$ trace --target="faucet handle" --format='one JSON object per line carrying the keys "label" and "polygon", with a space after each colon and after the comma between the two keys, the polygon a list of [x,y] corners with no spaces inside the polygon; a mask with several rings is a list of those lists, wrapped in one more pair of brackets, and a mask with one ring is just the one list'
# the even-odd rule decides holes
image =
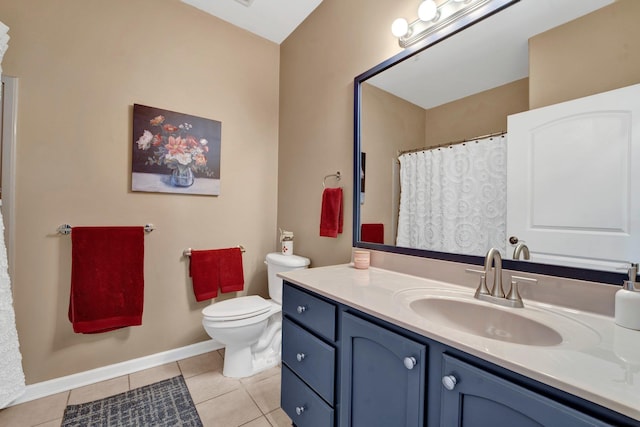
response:
{"label": "faucet handle", "polygon": [[538,282],[538,280],[533,278],[517,276],[515,276],[515,275],[511,277],[512,282],[524,283],[533,284],[537,284]]}
{"label": "faucet handle", "polygon": [[478,295],[489,295],[489,292],[490,293],[486,284],[486,272],[483,270],[478,270],[469,268],[464,270],[466,271],[464,272],[475,274],[479,274],[480,276],[480,282],[475,292],[475,296],[477,299]]}
{"label": "faucet handle", "polygon": [[639,268],[639,264],[637,263],[633,263],[633,262],[621,267],[617,267],[614,269],[619,270],[623,270],[627,271],[628,275],[628,281],[632,282],[636,282]]}
{"label": "faucet handle", "polygon": [[505,299],[512,301],[515,307],[523,307],[522,299],[519,293],[518,284],[522,283],[537,284],[539,280],[531,278],[516,276],[511,276],[511,286],[509,291]]}

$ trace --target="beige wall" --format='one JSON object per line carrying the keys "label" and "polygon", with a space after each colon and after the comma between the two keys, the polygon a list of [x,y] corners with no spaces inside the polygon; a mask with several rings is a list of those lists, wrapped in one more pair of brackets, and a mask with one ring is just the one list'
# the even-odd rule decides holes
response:
{"label": "beige wall", "polygon": [[[2,65],[4,74],[19,77],[19,101],[16,188],[16,231],[14,289],[16,317],[27,383],[33,383],[206,340],[199,311],[208,303],[195,303],[182,252],[184,248],[211,248],[244,245],[245,291],[266,295],[265,254],[276,249],[276,218],[279,81],[279,46],[230,25],[175,0],[113,0],[106,2],[75,0],[42,1],[32,0],[0,0],[0,19],[10,27],[10,44]],[[56,227],[64,222],[74,225],[140,225],[153,222],[157,229],[145,237],[145,308],[142,326],[96,335],[74,334],[67,318],[70,275],[70,238],[56,235]],[[144,104],[222,121],[221,196],[213,197],[130,192],[132,103]]]}
{"label": "beige wall", "polygon": [[528,79],[525,78],[488,90],[430,109],[425,111],[426,121],[425,146],[432,146],[476,137],[507,130],[507,116],[528,110],[529,97],[528,92]]}
{"label": "beige wall", "polygon": [[398,151],[424,146],[425,124],[425,110],[420,107],[373,86],[365,83],[362,87],[362,117],[361,130],[362,151],[367,153],[366,170],[372,170],[372,174],[366,174],[365,191],[365,202],[361,207],[362,223],[383,223],[385,232],[385,244],[394,245],[397,225],[397,207],[399,202]]}
{"label": "beige wall", "polygon": [[[373,2],[364,0],[324,0],[306,20],[281,46],[279,179],[278,184],[278,226],[295,231],[295,252],[310,257],[313,267],[348,262],[352,245],[353,151],[353,78],[400,51],[397,41],[389,31],[393,16],[414,16],[416,4],[411,1],[382,0]],[[341,183],[344,189],[345,214],[344,233],[335,238],[319,237],[319,224],[323,176],[340,171],[344,178]]]}
{"label": "beige wall", "polygon": [[619,0],[611,5],[557,28],[534,37],[530,41],[530,105],[532,109],[627,86],[640,82],[640,26],[637,21],[640,16],[640,0]]}

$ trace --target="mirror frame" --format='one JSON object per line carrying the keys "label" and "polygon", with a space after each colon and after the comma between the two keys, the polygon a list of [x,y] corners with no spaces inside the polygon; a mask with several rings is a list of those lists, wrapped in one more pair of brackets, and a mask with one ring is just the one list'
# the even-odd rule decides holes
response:
{"label": "mirror frame", "polygon": [[[410,47],[359,75],[354,78],[354,122],[353,225],[353,246],[359,248],[454,262],[476,265],[484,265],[484,258],[479,256],[450,253],[372,243],[360,241],[360,220],[361,206],[360,202],[361,184],[360,174],[361,166],[361,123],[360,116],[361,112],[362,92],[361,86],[366,80],[419,53],[474,24],[502,10],[519,2],[521,0],[491,0],[481,7],[473,15],[465,17],[425,38],[422,42]],[[503,268],[522,272],[555,276],[573,279],[617,285],[621,286],[627,278],[626,274],[564,266],[503,259]]]}

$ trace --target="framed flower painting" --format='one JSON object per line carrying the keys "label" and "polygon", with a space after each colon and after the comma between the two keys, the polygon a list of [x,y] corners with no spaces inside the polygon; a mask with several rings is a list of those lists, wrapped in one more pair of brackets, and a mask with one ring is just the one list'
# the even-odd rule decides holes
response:
{"label": "framed flower painting", "polygon": [[175,193],[216,196],[220,194],[220,162],[221,140],[221,122],[213,120],[137,104],[133,105],[133,120],[132,191]]}

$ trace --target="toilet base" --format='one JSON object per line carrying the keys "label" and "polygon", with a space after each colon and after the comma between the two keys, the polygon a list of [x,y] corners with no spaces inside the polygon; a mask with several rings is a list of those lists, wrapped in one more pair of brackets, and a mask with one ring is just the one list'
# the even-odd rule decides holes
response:
{"label": "toilet base", "polygon": [[277,312],[269,318],[268,324],[260,338],[257,342],[250,346],[229,344],[225,348],[225,352],[223,370],[223,375],[228,377],[237,378],[249,377],[267,369],[277,366],[281,360],[281,338],[282,320],[281,313]]}
{"label": "toilet base", "polygon": [[250,347],[234,348],[228,345],[225,349],[225,353],[223,369],[223,375],[227,377],[236,378],[243,378],[251,376],[263,371],[269,369],[278,365],[280,361],[280,354],[272,350],[271,355],[268,354],[264,357],[254,358]]}

